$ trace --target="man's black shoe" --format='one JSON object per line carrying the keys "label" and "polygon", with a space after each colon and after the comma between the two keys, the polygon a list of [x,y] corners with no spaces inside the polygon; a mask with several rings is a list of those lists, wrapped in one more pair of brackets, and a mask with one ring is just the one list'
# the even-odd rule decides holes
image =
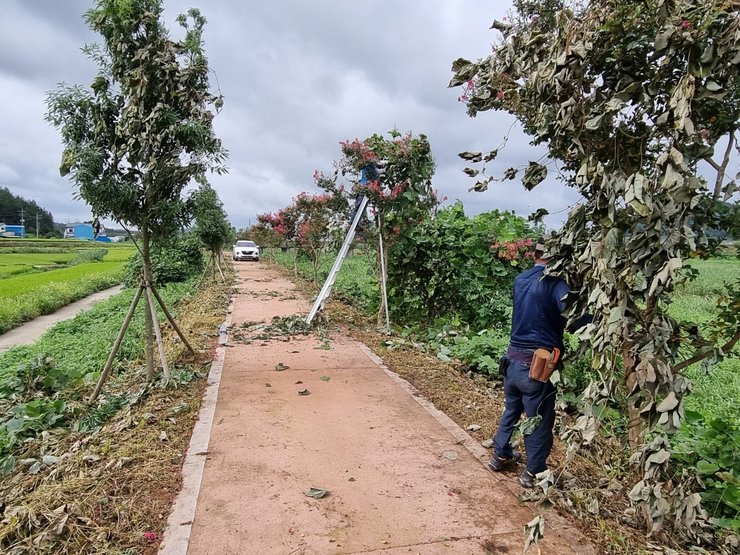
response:
{"label": "man's black shoe", "polygon": [[495,454],[493,456],[488,463],[488,468],[495,472],[500,472],[511,466],[515,465],[517,463],[521,460],[521,453],[515,450],[512,457],[501,457]]}
{"label": "man's black shoe", "polygon": [[518,481],[520,485],[524,488],[530,489],[534,487],[535,483],[535,476],[529,471],[525,469],[519,477]]}

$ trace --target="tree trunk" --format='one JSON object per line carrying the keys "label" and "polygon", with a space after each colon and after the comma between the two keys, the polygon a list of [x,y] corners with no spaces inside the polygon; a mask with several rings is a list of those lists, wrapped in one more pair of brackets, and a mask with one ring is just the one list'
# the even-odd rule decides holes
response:
{"label": "tree trunk", "polygon": [[152,319],[153,328],[160,357],[160,360],[165,378],[170,378],[170,373],[166,355],[165,348],[156,310],[151,289],[151,284],[148,283],[145,289],[147,302]]}
{"label": "tree trunk", "polygon": [[317,285],[317,278],[320,259],[320,253],[315,251],[314,250],[312,257],[312,267],[313,281],[314,285]]}
{"label": "tree trunk", "polygon": [[622,348],[622,353],[624,369],[624,378],[628,396],[627,400],[628,416],[628,438],[632,452],[640,448],[643,429],[643,423],[640,414],[639,408],[631,398],[630,393],[633,389],[637,376],[635,371],[636,361],[630,352],[631,345],[625,344]]}
{"label": "tree trunk", "polygon": [[122,342],[143,292],[142,284],[140,284],[137,289],[128,312],[123,321],[110,353],[94,390],[89,399],[89,403],[93,403],[97,398],[111,370],[113,362]]}
{"label": "tree trunk", "polygon": [[730,158],[735,141],[734,133],[731,133],[728,138],[728,142],[726,150],[724,154],[723,160],[721,165],[713,164],[717,172],[713,193],[713,200],[719,201],[721,196],[722,188],[726,174],[726,171],[729,165]]}
{"label": "tree trunk", "polygon": [[378,219],[378,238],[379,242],[378,257],[380,269],[380,278],[381,300],[378,314],[377,327],[383,326],[386,330],[390,329],[389,310],[387,296],[387,270],[388,254],[383,245],[382,230],[382,218],[379,214]]}
{"label": "tree trunk", "polygon": [[[145,303],[146,327],[146,376],[148,381],[152,381],[154,377],[154,332],[153,317],[147,305]],[[141,237],[142,249],[141,249],[143,269],[143,279],[147,287],[151,280],[150,236],[149,235],[148,225],[145,221],[141,229]]]}

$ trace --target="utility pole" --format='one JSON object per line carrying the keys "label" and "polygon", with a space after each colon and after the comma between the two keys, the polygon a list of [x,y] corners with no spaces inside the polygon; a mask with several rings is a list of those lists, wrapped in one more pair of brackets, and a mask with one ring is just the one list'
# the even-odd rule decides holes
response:
{"label": "utility pole", "polygon": [[36,216],[36,237],[38,240],[39,236],[39,214],[37,211]]}
{"label": "utility pole", "polygon": [[21,212],[20,223],[22,227],[22,237],[25,237],[25,229],[24,225],[25,221],[24,214],[24,210],[22,206],[21,208]]}

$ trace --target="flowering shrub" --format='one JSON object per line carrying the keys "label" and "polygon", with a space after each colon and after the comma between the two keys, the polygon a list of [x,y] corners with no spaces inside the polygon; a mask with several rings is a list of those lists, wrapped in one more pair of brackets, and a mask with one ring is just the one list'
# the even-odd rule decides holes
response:
{"label": "flowering shrub", "polygon": [[[387,247],[384,253],[388,267],[395,263],[388,253],[394,242],[428,220],[439,204],[437,193],[432,189],[431,180],[435,167],[427,137],[422,134],[415,136],[411,132],[403,134],[395,130],[390,132],[388,138],[375,134],[363,140],[355,139],[340,142],[342,157],[334,163],[335,171],[332,178],[319,171],[314,172],[314,180],[317,186],[329,194],[337,212],[343,207],[338,203],[344,202],[345,214],[349,215],[350,198],[366,196],[377,218],[378,230]],[[367,232],[373,230],[372,226],[365,227],[361,225],[358,231],[358,240],[367,240]],[[341,175],[347,179],[348,187],[337,183]]]}
{"label": "flowering shrub", "polygon": [[496,241],[492,243],[491,247],[499,259],[504,260],[513,266],[521,265],[523,261],[534,260],[534,254],[532,249],[533,243],[533,238],[521,238],[509,241]]}
{"label": "flowering shrub", "polygon": [[336,208],[344,206],[341,200],[328,193],[310,195],[304,192],[294,198],[291,205],[272,214],[262,214],[258,216],[259,225],[269,229],[283,238],[283,245],[297,247],[296,253],[301,252],[305,254],[311,259],[314,271],[314,282],[317,276],[320,255],[331,239],[331,230],[342,212]]}
{"label": "flowering shrub", "polygon": [[384,237],[396,235],[409,226],[416,225],[426,217],[439,203],[436,192],[431,188],[431,179],[435,168],[429,143],[425,135],[402,134],[397,131],[391,131],[389,139],[377,134],[363,140],[344,141],[340,143],[343,156],[337,163],[338,170],[353,177],[352,193],[365,195],[380,215]]}
{"label": "flowering shrub", "polygon": [[270,229],[284,239],[284,244],[288,244],[292,242],[297,234],[297,219],[298,215],[293,205],[279,210],[273,214],[269,213],[257,215],[258,224]]}
{"label": "flowering shrub", "polygon": [[347,163],[353,167],[357,171],[369,165],[380,161],[380,155],[373,150],[367,139],[363,141],[356,139],[352,141],[340,141],[341,150]]}
{"label": "flowering shrub", "polygon": [[515,276],[531,263],[526,249],[531,249],[532,240],[525,237],[536,233],[525,220],[512,213],[494,211],[467,218],[461,204],[457,203],[440,211],[420,225],[414,227],[397,238],[393,245],[391,253],[393,264],[389,265],[389,291],[393,313],[405,322],[431,322],[440,317],[448,318],[453,317],[477,330],[493,327],[497,322],[507,324],[510,317],[512,284]]}

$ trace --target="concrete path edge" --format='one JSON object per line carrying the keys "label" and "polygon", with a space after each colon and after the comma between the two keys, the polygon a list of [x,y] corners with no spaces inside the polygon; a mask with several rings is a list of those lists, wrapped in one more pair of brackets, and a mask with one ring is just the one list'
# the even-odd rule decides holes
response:
{"label": "concrete path edge", "polygon": [[[187,553],[208,450],[226,352],[226,344],[219,343],[215,352],[197,419],[194,425],[190,443],[182,469],[183,485],[173,504],[159,550],[162,555],[183,555]],[[231,325],[234,301],[232,297],[224,324],[228,329]]]}

